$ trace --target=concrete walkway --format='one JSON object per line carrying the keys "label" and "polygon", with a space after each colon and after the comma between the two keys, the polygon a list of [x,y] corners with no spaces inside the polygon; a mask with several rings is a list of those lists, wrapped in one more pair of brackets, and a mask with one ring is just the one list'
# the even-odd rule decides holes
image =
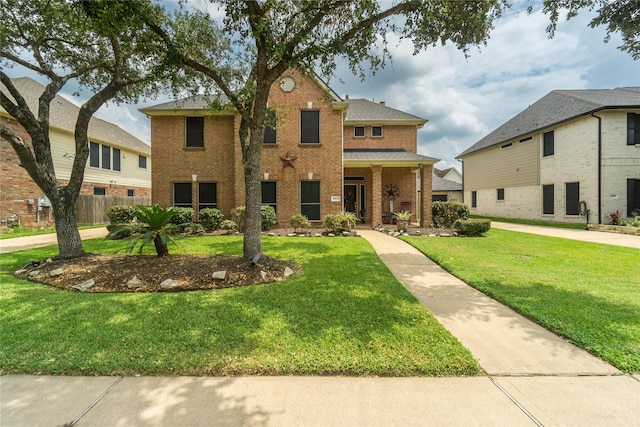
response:
{"label": "concrete walkway", "polygon": [[563,238],[595,243],[599,243],[636,248],[640,249],[640,236],[598,231],[584,230],[556,227],[538,226],[491,221],[491,227],[495,228],[542,235],[546,236]]}
{"label": "concrete walkway", "polygon": [[477,359],[488,375],[474,378],[366,378],[332,377],[98,377],[0,376],[0,425],[9,426],[330,426],[640,426],[640,376],[629,376],[545,330],[452,277],[407,243],[378,232],[361,230],[363,237],[369,240],[391,271]]}
{"label": "concrete walkway", "polygon": [[[20,237],[19,237],[0,240],[0,254],[41,247],[57,244],[57,236],[55,233],[46,234]],[[104,237],[108,234],[106,227],[101,227],[99,228],[95,228],[80,230],[79,232],[82,240]]]}

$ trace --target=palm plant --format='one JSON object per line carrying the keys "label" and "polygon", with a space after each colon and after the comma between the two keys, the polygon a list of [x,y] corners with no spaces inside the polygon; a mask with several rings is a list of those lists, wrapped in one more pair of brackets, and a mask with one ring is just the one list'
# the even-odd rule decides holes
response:
{"label": "palm plant", "polygon": [[169,255],[167,243],[171,239],[170,234],[171,229],[175,227],[170,221],[174,213],[173,207],[163,208],[156,204],[151,206],[140,206],[135,214],[138,220],[143,223],[141,227],[141,233],[134,236],[128,246],[129,252],[133,251],[137,243],[141,242],[139,249],[140,254],[144,247],[153,241],[157,255],[160,257]]}

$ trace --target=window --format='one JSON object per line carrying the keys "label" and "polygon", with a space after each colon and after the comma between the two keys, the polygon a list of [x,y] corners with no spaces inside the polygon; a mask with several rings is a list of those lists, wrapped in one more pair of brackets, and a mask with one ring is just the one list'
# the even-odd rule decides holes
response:
{"label": "window", "polygon": [[505,199],[504,189],[502,187],[501,189],[497,189],[497,200],[502,201]]}
{"label": "window", "polygon": [[579,215],[579,206],[580,186],[578,181],[573,183],[565,183],[565,205],[566,215]]}
{"label": "window", "polygon": [[135,193],[135,190],[131,189],[128,189],[127,192],[127,196],[130,197],[134,197]]}
{"label": "window", "polygon": [[179,207],[185,207],[192,208],[192,184],[188,182],[186,183],[174,183],[174,206]]}
{"label": "window", "polygon": [[543,134],[543,155],[544,157],[554,155],[554,131],[550,131]]}
{"label": "window", "polygon": [[364,137],[365,135],[365,127],[363,126],[355,126],[354,129],[354,137]]}
{"label": "window", "polygon": [[627,216],[640,216],[640,179],[627,179]]}
{"label": "window", "polygon": [[204,182],[198,184],[198,211],[199,211],[205,208],[217,208],[217,184],[209,182],[209,183]]}
{"label": "window", "polygon": [[116,148],[113,148],[113,170],[116,171],[120,171],[121,169],[121,160],[120,153],[121,155],[121,150]]}
{"label": "window", "polygon": [[111,169],[111,147],[104,145],[102,145],[102,151],[101,149],[102,155],[102,169]]}
{"label": "window", "polygon": [[543,215],[550,215],[554,214],[554,185],[553,184],[549,185],[542,185],[543,207]]}
{"label": "window", "polygon": [[90,162],[89,160],[90,167],[94,167],[99,168],[100,166],[100,148],[99,144],[92,142],[90,142]]}
{"label": "window", "polygon": [[447,201],[447,195],[432,195],[432,202],[440,201],[445,202]]}
{"label": "window", "polygon": [[471,207],[473,208],[477,208],[477,193],[476,191],[472,191],[471,194]]}
{"label": "window", "polygon": [[320,181],[301,181],[301,207],[300,211],[302,215],[305,215],[308,219],[317,221],[321,219],[320,210]]}
{"label": "window", "polygon": [[186,147],[204,147],[204,117],[186,117]]}
{"label": "window", "polygon": [[94,187],[93,190],[93,194],[99,196],[106,196],[106,188],[104,187]]}
{"label": "window", "polygon": [[374,137],[382,137],[383,135],[383,133],[382,126],[372,126],[371,129],[371,136]]}
{"label": "window", "polygon": [[261,184],[261,201],[262,205],[266,205],[271,206],[277,213],[277,201],[276,186],[276,182],[268,181],[263,181]]}
{"label": "window", "polygon": [[148,168],[147,167],[147,157],[142,155],[139,155],[139,168],[144,169]]}
{"label": "window", "polygon": [[[276,120],[275,111],[269,111],[267,119],[267,124],[265,127],[265,131],[263,140],[263,144],[276,144]],[[272,124],[273,126],[269,125]]]}
{"label": "window", "polygon": [[628,113],[627,116],[627,145],[640,145],[640,114]]}
{"label": "window", "polygon": [[319,111],[301,111],[301,140],[300,140],[302,144],[316,144],[320,143],[319,120]]}

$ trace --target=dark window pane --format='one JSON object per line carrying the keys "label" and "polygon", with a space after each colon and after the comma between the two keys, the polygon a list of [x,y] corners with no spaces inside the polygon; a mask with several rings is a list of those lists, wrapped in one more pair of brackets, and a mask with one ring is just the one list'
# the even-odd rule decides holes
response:
{"label": "dark window pane", "polygon": [[90,166],[93,167],[100,167],[100,151],[99,144],[92,142],[90,142]]}
{"label": "dark window pane", "polygon": [[127,196],[129,197],[133,197],[135,194],[135,190],[131,189],[128,189],[127,192]]}
{"label": "dark window pane", "polygon": [[120,155],[121,153],[120,149],[113,148],[113,170],[116,171],[120,171],[121,169],[121,159]]}
{"label": "dark window pane", "polygon": [[102,147],[102,169],[111,169],[111,147],[104,145]]}
{"label": "dark window pane", "polygon": [[204,147],[204,117],[186,117],[186,147]]}
{"label": "dark window pane", "polygon": [[476,208],[477,206],[477,193],[476,191],[472,191],[471,194],[472,201],[471,202],[472,208]]}
{"label": "dark window pane", "polygon": [[627,216],[640,216],[640,180],[634,179],[627,179]]}
{"label": "dark window pane", "polygon": [[640,144],[640,114],[628,113],[627,116],[627,145],[633,145]]}
{"label": "dark window pane", "polygon": [[199,191],[198,195],[199,199],[198,204],[198,210],[206,208],[217,208],[217,183],[199,183]]}
{"label": "dark window pane", "polygon": [[319,111],[301,111],[301,143],[320,143],[319,134]]}
{"label": "dark window pane", "polygon": [[276,144],[276,131],[275,112],[271,111],[269,114],[267,121],[268,124],[265,127],[265,131],[263,141],[264,144]]}
{"label": "dark window pane", "polygon": [[380,126],[373,126],[371,129],[372,137],[381,137],[382,135],[382,127]]}
{"label": "dark window pane", "polygon": [[432,195],[432,200],[433,202],[437,201],[441,201],[446,202],[447,200],[447,195]]}
{"label": "dark window pane", "polygon": [[565,191],[566,215],[579,215],[579,209],[580,185],[577,181],[576,183],[565,183]]}
{"label": "dark window pane", "polygon": [[554,185],[543,185],[543,214],[554,214]]}
{"label": "dark window pane", "polygon": [[361,126],[358,126],[354,127],[354,136],[357,137],[364,137],[365,135],[365,127]]}
{"label": "dark window pane", "polygon": [[497,189],[497,200],[504,200],[504,189]]}
{"label": "dark window pane", "polygon": [[276,188],[276,182],[265,181],[261,183],[261,204],[271,206],[277,213],[277,208],[276,203],[277,199]]}
{"label": "dark window pane", "polygon": [[543,134],[543,156],[549,156],[554,155],[554,131],[550,131]]}
{"label": "dark window pane", "polygon": [[174,183],[174,206],[187,207],[192,207],[192,183]]}
{"label": "dark window pane", "polygon": [[301,205],[301,214],[307,217],[308,220],[316,221],[320,220],[320,205]]}
{"label": "dark window pane", "polygon": [[106,194],[106,188],[102,187],[94,187],[93,192],[94,196],[95,195],[105,196]]}
{"label": "dark window pane", "polygon": [[139,155],[139,168],[146,169],[147,167],[147,157],[145,156]]}
{"label": "dark window pane", "polygon": [[310,220],[320,220],[320,181],[301,181],[301,214],[305,215]]}

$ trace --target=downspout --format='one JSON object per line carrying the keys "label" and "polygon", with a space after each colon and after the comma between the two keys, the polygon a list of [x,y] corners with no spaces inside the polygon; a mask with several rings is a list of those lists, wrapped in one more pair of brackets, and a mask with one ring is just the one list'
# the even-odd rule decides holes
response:
{"label": "downspout", "polygon": [[602,192],[601,188],[602,184],[602,170],[601,172],[602,164],[601,154],[602,148],[602,144],[601,121],[601,117],[597,116],[593,113],[590,115],[598,120],[598,148],[597,152],[598,168],[597,178],[598,204],[598,224],[602,224],[601,206],[602,200]]}

